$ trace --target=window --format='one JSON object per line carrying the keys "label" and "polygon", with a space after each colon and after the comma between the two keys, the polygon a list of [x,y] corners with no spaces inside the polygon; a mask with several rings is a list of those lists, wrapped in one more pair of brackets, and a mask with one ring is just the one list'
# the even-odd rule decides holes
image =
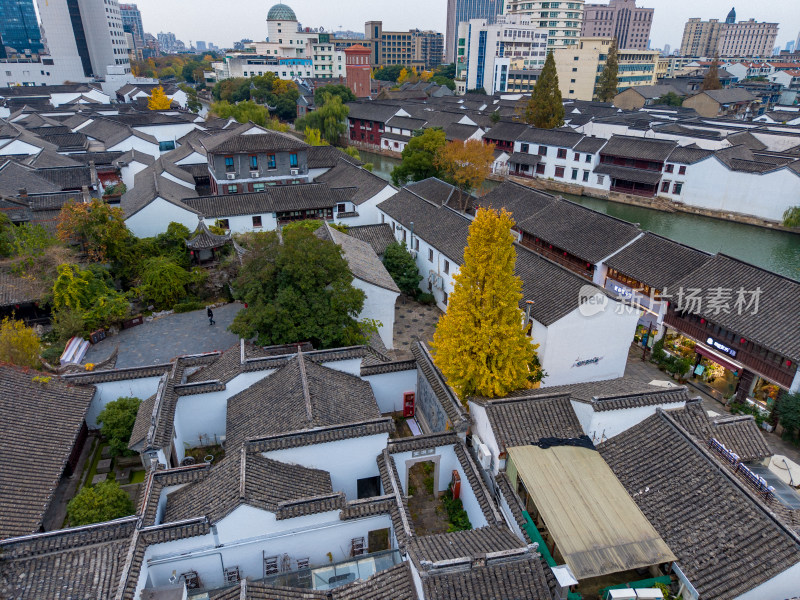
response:
{"label": "window", "polygon": [[444,260],[444,265],[443,270],[445,274],[449,274],[449,269],[450,267],[449,262],[448,260]]}
{"label": "window", "polygon": [[230,194],[234,194],[238,193],[238,185],[234,184],[227,186],[227,193]]}
{"label": "window", "polygon": [[445,292],[443,292],[443,304],[447,305],[448,303],[448,294]]}
{"label": "window", "polygon": [[346,212],[346,205],[343,203],[338,203],[337,206],[337,211],[338,213],[342,213]]}
{"label": "window", "polygon": [[419,251],[419,240],[418,238],[414,240],[414,249],[415,251]]}
{"label": "window", "polygon": [[529,144],[527,143],[522,143],[521,146],[521,152],[524,153],[528,153],[529,151]]}
{"label": "window", "polygon": [[565,159],[567,156],[567,150],[563,148],[559,148],[557,151],[557,158],[560,159]]}
{"label": "window", "polygon": [[259,215],[252,217],[252,224],[254,228],[261,228],[262,226],[262,217]]}
{"label": "window", "polygon": [[267,168],[270,170],[276,169],[276,158],[274,154],[271,154],[267,156]]}
{"label": "window", "polygon": [[667,164],[665,170],[666,173],[672,173],[674,169],[674,165],[672,164]]}
{"label": "window", "polygon": [[604,175],[597,175],[597,184],[598,184],[602,185],[604,182]]}
{"label": "window", "polygon": [[545,166],[547,166],[543,163],[540,163],[536,165],[536,174],[543,175],[545,172]]}
{"label": "window", "polygon": [[[358,499],[368,498],[380,496],[381,485],[380,476],[357,479],[357,493]],[[371,545],[369,550],[373,551]]]}
{"label": "window", "polygon": [[586,154],[585,158],[585,162],[587,163],[591,162],[592,158],[592,155],[590,154]]}
{"label": "window", "polygon": [[680,195],[682,190],[682,185],[684,185],[680,182],[676,182],[673,187],[673,194]]}
{"label": "window", "polygon": [[680,166],[679,169],[679,173],[680,175],[684,175],[686,172],[686,166]]}
{"label": "window", "polygon": [[555,168],[555,177],[558,177],[563,178],[564,176],[565,168],[560,166]]}
{"label": "window", "polygon": [[539,146],[538,151],[538,155],[541,156],[546,156],[547,154],[547,147],[545,146]]}
{"label": "window", "polygon": [[252,191],[255,192],[264,192],[265,190],[265,183],[261,182],[262,183],[256,183],[252,184]]}
{"label": "window", "polygon": [[290,167],[295,168],[298,166],[298,158],[296,153],[292,153],[291,155],[290,153]]}
{"label": "window", "polygon": [[580,161],[580,153],[576,152],[575,152],[574,156],[574,160],[576,161]]}
{"label": "window", "polygon": [[433,250],[429,248],[428,257],[429,262],[433,263]]}
{"label": "window", "polygon": [[666,180],[662,182],[661,191],[665,193],[669,193],[670,183],[672,182]]}
{"label": "window", "polygon": [[250,155],[249,159],[250,169],[252,171],[254,171],[258,170],[258,159],[257,155]]}
{"label": "window", "polygon": [[233,156],[226,156],[224,159],[226,172],[235,172],[234,161]]}
{"label": "window", "polygon": [[578,169],[572,169],[571,179],[573,180],[577,180],[578,176]]}
{"label": "window", "polygon": [[588,182],[589,180],[590,171],[583,170],[582,182]]}
{"label": "window", "polygon": [[229,224],[229,220],[227,219],[218,219],[215,225],[223,229],[228,230],[230,229]]}

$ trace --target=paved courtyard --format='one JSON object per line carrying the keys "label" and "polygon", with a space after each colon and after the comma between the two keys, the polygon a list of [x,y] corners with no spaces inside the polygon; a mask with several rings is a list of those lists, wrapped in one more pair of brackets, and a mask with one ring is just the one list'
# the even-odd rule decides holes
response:
{"label": "paved courtyard", "polygon": [[393,338],[395,354],[398,360],[404,360],[412,357],[411,348],[417,339],[427,342],[431,341],[439,318],[443,313],[434,305],[423,305],[402,294],[397,300],[395,307],[395,321]]}
{"label": "paved courtyard", "polygon": [[236,314],[243,306],[239,303],[230,303],[213,310],[216,324],[212,326],[208,322],[205,309],[186,313],[166,315],[132,328],[120,331],[117,335],[108,337],[89,349],[83,363],[97,363],[107,359],[118,346],[119,351],[116,363],[117,368],[134,367],[167,362],[179,355],[199,353],[227,349],[238,343],[239,337],[227,330]]}

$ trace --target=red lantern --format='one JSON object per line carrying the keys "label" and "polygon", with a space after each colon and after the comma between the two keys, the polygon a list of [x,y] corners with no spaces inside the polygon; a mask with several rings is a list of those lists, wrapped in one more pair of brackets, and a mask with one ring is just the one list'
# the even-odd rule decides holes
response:
{"label": "red lantern", "polygon": [[790,360],[786,360],[786,366],[789,367],[792,365],[792,361]]}
{"label": "red lantern", "polygon": [[701,318],[700,321],[701,324],[705,324],[706,323],[705,319]]}
{"label": "red lantern", "polygon": [[740,342],[741,344],[745,344],[746,343],[746,339],[744,338],[740,338]]}
{"label": "red lantern", "polygon": [[563,255],[566,256],[567,256],[567,252],[564,252]]}

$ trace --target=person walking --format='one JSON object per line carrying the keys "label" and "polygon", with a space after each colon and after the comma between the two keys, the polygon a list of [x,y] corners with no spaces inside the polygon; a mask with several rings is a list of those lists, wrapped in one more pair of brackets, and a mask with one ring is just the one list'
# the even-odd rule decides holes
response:
{"label": "person walking", "polygon": [[209,321],[209,325],[214,325],[215,321],[213,317],[213,312],[210,306],[207,310],[207,314]]}

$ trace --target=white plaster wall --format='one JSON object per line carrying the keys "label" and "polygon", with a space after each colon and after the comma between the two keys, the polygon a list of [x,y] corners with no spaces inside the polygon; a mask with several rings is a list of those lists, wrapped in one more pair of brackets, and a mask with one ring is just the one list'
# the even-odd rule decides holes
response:
{"label": "white plaster wall", "polygon": [[121,397],[134,397],[144,400],[156,393],[160,377],[155,376],[135,379],[94,384],[96,390],[86,416],[87,425],[91,430],[101,427],[97,422],[97,416],[109,402],[116,400]]}
{"label": "white plaster wall", "polygon": [[416,388],[417,374],[416,368],[406,371],[393,372],[377,375],[364,376],[362,378],[370,384],[379,408],[380,412],[384,414],[392,412],[401,411],[403,407],[403,396],[404,392],[415,392]]}
{"label": "white plaster wall", "polygon": [[354,359],[328,361],[319,363],[323,366],[356,376],[360,376],[361,363],[362,359],[360,358],[353,358]]}
{"label": "white plaster wall", "polygon": [[152,156],[157,159],[161,154],[158,145],[138,137],[131,135],[131,136],[112,146],[106,149],[109,151],[119,151],[126,152],[130,150],[135,149]]}
{"label": "white plaster wall", "polygon": [[[548,376],[542,381],[542,387],[605,380],[623,376],[630,346],[641,311],[628,309],[620,311],[616,310],[622,304],[610,299],[605,310],[589,317],[583,316],[577,308],[555,323],[546,328],[537,322],[533,322],[533,342],[540,344],[538,351],[541,363]],[[598,363],[574,366],[576,362],[590,359],[600,357]]]}
{"label": "white plaster wall", "polygon": [[352,283],[353,287],[363,290],[366,295],[362,309],[358,317],[360,319],[373,319],[379,322],[378,333],[387,349],[393,349],[393,335],[395,311],[395,304],[399,293],[378,286],[355,277]]}
{"label": "white plaster wall", "polygon": [[355,207],[355,209],[359,216],[341,219],[336,215],[335,222],[340,223],[345,223],[350,226],[376,224],[380,224],[380,212],[377,208],[377,205],[395,194],[397,190],[390,185],[388,185],[374,196],[361,204]]}
{"label": "white plaster wall", "polygon": [[180,160],[174,164],[181,166],[186,165],[203,164],[207,164],[207,157],[197,152],[192,152],[191,154]]}
{"label": "white plaster wall", "polygon": [[[657,409],[668,410],[682,408],[685,402],[663,404],[605,411],[594,411],[590,404],[571,401],[585,434],[591,438],[597,444],[620,434],[656,413]],[[583,423],[586,416],[587,408],[589,420],[587,424]]]}
{"label": "white plaster wall", "polygon": [[219,438],[226,435],[227,400],[232,396],[244,390],[273,373],[275,369],[270,370],[246,372],[237,376],[229,382],[224,390],[208,393],[180,396],[177,402],[174,419],[176,430],[180,429],[181,437],[177,440],[182,449],[186,443],[190,447],[206,445],[207,441],[200,441],[199,436],[210,438],[215,437]]}
{"label": "white plaster wall", "polygon": [[160,142],[171,141],[175,141],[198,127],[193,123],[181,123],[179,124],[156,125],[138,126],[133,126],[135,130],[152,136]]}
{"label": "white plaster wall", "polygon": [[796,564],[760,585],[745,593],[738,596],[736,600],[780,600],[796,596],[800,587],[800,562]]}
{"label": "white plaster wall", "polygon": [[38,147],[19,140],[14,140],[0,148],[0,156],[17,155],[38,155],[42,149]]}
{"label": "white plaster wall", "polygon": [[383,433],[369,436],[339,440],[331,442],[278,450],[262,453],[266,457],[279,461],[322,470],[330,473],[333,490],[344,492],[348,500],[358,499],[356,480],[379,475],[377,457],[387,445],[388,434]]}
{"label": "white plaster wall", "polygon": [[146,168],[147,165],[134,161],[119,169],[123,182],[128,190],[134,188],[134,181],[135,175]]}
{"label": "white plaster wall", "polygon": [[473,443],[476,441],[476,436],[488,447],[493,457],[493,463],[494,465],[493,474],[499,473],[500,461],[499,455],[500,451],[499,446],[489,420],[485,407],[479,404],[473,402],[469,402],[469,410],[472,422]]}
{"label": "white plaster wall", "polygon": [[190,190],[194,191],[196,187],[194,184],[191,184],[184,180],[177,177],[166,171],[161,171],[160,175],[165,178],[170,180]]}
{"label": "white plaster wall", "polygon": [[[228,219],[229,231],[236,233],[242,233],[254,231],[272,231],[278,228],[277,220],[274,213],[263,213],[259,214],[253,214],[211,218],[209,222],[213,222],[219,219]],[[261,216],[262,222],[262,227],[253,227],[253,216]]]}
{"label": "white plaster wall", "polygon": [[179,207],[159,197],[154,200],[135,214],[126,219],[125,223],[132,233],[138,237],[151,237],[165,232],[169,223],[176,222],[183,224],[192,231],[197,227],[197,214]]}
{"label": "white plaster wall", "polygon": [[671,181],[684,183],[681,194],[663,193],[658,194],[691,206],[725,212],[733,212],[778,222],[782,221],[782,215],[789,208],[797,205],[800,197],[800,176],[786,168],[766,174],[760,174],[731,171],[714,156],[689,166],[685,175],[665,174],[664,179],[672,175]]}

